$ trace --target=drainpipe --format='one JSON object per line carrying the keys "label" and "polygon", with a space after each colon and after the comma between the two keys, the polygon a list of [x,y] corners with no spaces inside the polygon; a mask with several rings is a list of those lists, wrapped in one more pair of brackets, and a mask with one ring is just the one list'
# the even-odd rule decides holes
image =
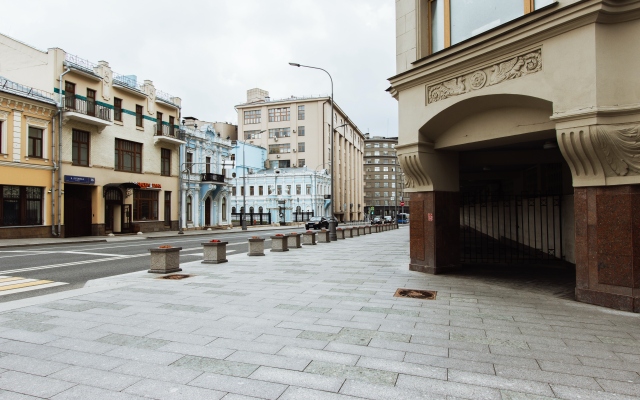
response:
{"label": "drainpipe", "polygon": [[60,113],[59,109],[53,116],[51,120],[52,131],[52,135],[51,156],[53,166],[52,170],[51,183],[51,232],[52,236],[58,236],[55,229],[55,189],[54,191],[55,183],[55,176],[58,166],[55,160],[55,119]]}
{"label": "drainpipe", "polygon": [[62,101],[63,97],[63,76],[72,70],[68,67],[64,72],[60,74],[59,81],[59,92],[60,100],[58,104],[59,110],[59,119],[58,142],[58,164],[57,168],[58,174],[58,194],[57,215],[58,219],[57,236],[60,237],[61,235],[61,219],[62,181],[62,166],[61,162],[62,140],[62,129],[63,106]]}

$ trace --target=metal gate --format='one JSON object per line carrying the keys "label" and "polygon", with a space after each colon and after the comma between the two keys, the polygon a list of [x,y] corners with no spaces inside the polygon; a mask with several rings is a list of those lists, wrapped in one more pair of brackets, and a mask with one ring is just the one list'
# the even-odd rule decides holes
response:
{"label": "metal gate", "polygon": [[563,259],[561,218],[561,195],[504,195],[467,193],[461,195],[460,221],[461,225],[461,262],[484,264],[522,262],[538,263],[559,261]]}

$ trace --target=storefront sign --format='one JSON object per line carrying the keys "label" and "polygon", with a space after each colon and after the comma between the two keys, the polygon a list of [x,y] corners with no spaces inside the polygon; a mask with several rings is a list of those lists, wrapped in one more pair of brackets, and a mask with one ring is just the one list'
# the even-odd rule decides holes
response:
{"label": "storefront sign", "polygon": [[64,182],[67,183],[91,184],[95,184],[95,178],[91,177],[74,176],[68,175],[64,175]]}
{"label": "storefront sign", "polygon": [[157,189],[161,189],[161,184],[153,183],[135,182],[137,184],[143,189],[150,189],[148,188]]}

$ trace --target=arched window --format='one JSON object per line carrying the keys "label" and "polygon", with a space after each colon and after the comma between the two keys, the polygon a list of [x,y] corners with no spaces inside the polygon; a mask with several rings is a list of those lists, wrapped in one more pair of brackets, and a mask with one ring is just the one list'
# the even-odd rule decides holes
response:
{"label": "arched window", "polygon": [[301,213],[301,206],[297,206],[296,209],[296,213]]}
{"label": "arched window", "polygon": [[252,205],[249,209],[249,213],[252,213],[250,214],[254,213],[254,208]]}
{"label": "arched window", "polygon": [[222,205],[221,209],[222,215],[222,220],[225,221],[227,220],[226,216],[227,212],[227,207],[226,198],[223,198],[222,201]]}
{"label": "arched window", "polygon": [[188,222],[192,222],[192,198],[191,196],[187,196],[186,205],[186,218]]}
{"label": "arched window", "polygon": [[263,213],[263,208],[261,205],[258,210],[259,210],[259,213]]}
{"label": "arched window", "polygon": [[235,214],[236,212],[236,207],[232,207],[232,213]]}

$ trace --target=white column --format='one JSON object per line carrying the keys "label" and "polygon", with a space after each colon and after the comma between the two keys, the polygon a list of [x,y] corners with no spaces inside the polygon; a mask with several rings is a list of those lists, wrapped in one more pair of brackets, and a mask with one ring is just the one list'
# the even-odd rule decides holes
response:
{"label": "white column", "polygon": [[22,150],[22,131],[21,127],[22,123],[22,113],[19,111],[14,111],[13,114],[13,162],[21,162]]}

